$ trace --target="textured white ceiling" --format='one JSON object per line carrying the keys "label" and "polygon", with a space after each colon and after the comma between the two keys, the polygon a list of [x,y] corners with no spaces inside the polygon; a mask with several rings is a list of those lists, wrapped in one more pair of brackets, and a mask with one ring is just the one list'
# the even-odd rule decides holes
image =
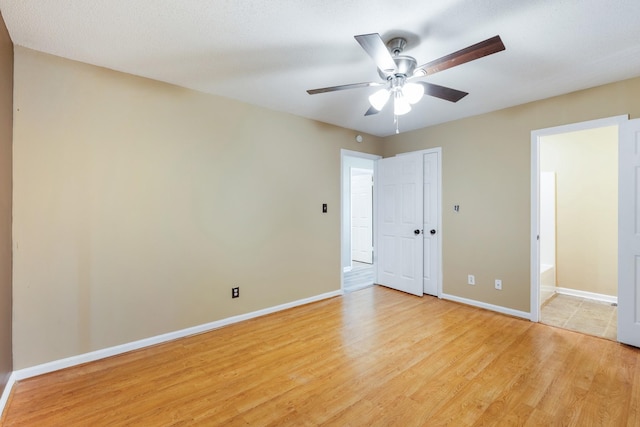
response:
{"label": "textured white ceiling", "polygon": [[375,80],[379,80],[374,64],[354,39],[352,35],[379,32],[385,41],[398,33],[408,36],[409,45],[405,53],[424,63],[499,34],[507,50],[430,76],[424,80],[471,93],[456,104],[427,96],[408,114],[399,118],[402,132],[640,75],[640,0],[407,0],[396,2],[385,0],[178,0],[0,0],[0,7],[14,44],[68,58],[130,73],[381,136],[392,134],[395,129],[390,108],[375,116],[363,117],[368,107],[367,97],[375,87],[308,96],[306,89]]}

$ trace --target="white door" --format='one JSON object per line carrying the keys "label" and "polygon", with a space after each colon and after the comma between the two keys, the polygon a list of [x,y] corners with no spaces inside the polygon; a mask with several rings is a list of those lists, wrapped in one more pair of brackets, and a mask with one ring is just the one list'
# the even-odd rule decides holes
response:
{"label": "white door", "polygon": [[372,195],[373,185],[373,171],[362,169],[352,169],[351,176],[351,212],[352,260],[370,264],[372,263],[373,228],[373,217],[372,213],[373,205],[373,199]]}
{"label": "white door", "polygon": [[619,129],[619,222],[618,298],[618,340],[623,343],[640,347],[640,118],[621,123]]}
{"label": "white door", "polygon": [[378,160],[378,209],[377,222],[378,226],[377,263],[377,276],[379,284],[416,295],[423,296],[423,238],[422,231],[423,219],[422,215],[423,209],[423,156],[419,153]]}
{"label": "white door", "polygon": [[439,240],[440,236],[439,223],[439,176],[440,176],[438,168],[439,162],[439,152],[431,152],[423,154],[423,200],[424,206],[423,210],[424,250],[423,285],[423,290],[425,294],[436,296],[438,295],[438,285],[440,274],[439,269],[440,265],[439,260],[439,255],[440,247]]}

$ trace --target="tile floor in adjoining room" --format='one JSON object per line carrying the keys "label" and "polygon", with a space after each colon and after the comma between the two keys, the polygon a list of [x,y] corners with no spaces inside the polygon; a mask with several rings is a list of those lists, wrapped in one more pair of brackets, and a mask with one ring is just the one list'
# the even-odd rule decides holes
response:
{"label": "tile floor in adjoining room", "polygon": [[373,264],[370,264],[353,261],[352,264],[352,270],[344,273],[344,288],[345,292],[349,292],[361,289],[364,287],[370,286],[374,284],[374,268]]}
{"label": "tile floor in adjoining room", "polygon": [[556,294],[545,302],[541,308],[541,322],[548,325],[555,326],[587,334],[601,337],[616,341],[617,339],[617,306],[610,303],[566,295],[560,294]]}

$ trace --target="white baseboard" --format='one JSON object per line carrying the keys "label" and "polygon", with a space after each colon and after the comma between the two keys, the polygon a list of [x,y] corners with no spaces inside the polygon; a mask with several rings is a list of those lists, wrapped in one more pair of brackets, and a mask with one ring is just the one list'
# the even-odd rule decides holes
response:
{"label": "white baseboard", "polygon": [[540,292],[539,294],[540,298],[540,302],[539,300],[540,306],[541,306],[552,297],[556,294],[556,286],[542,285],[540,287]]}
{"label": "white baseboard", "polygon": [[[212,322],[128,343],[94,351],[14,371],[12,375],[14,382],[39,375],[113,356],[146,347],[174,340],[180,338],[212,330],[246,320],[314,302],[343,295],[342,291],[338,290],[260,310],[227,318]],[[6,387],[5,392],[11,388]]]}
{"label": "white baseboard", "polygon": [[15,378],[15,374],[16,373],[12,372],[9,377],[2,394],[0,397],[0,419],[2,418],[3,412],[5,407],[8,400],[14,384],[16,380]]}
{"label": "white baseboard", "polygon": [[584,298],[617,304],[618,300],[617,296],[614,296],[584,291],[567,288],[559,287],[555,287],[556,293],[572,296]]}
{"label": "white baseboard", "polygon": [[443,293],[441,296],[442,299],[450,300],[456,302],[501,313],[530,320],[531,316],[529,312],[525,312],[482,302],[465,298],[460,297],[453,295]]}
{"label": "white baseboard", "polygon": [[556,286],[542,285],[540,287],[541,292],[550,292],[555,293],[557,288]]}

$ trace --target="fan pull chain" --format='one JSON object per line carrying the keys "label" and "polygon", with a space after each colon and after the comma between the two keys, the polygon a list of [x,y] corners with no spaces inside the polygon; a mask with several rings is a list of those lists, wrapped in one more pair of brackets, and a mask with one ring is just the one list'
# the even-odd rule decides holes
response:
{"label": "fan pull chain", "polygon": [[394,121],[396,128],[395,134],[399,134],[399,120],[397,115],[394,115]]}

